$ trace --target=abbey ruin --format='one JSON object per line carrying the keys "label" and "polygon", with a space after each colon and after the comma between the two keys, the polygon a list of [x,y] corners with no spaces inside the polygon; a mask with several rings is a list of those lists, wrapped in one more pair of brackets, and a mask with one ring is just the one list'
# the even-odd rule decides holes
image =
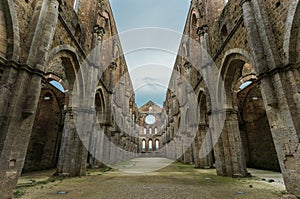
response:
{"label": "abbey ruin", "polygon": [[[131,159],[140,156],[159,156],[194,165],[198,168],[215,168],[218,175],[222,176],[243,178],[249,176],[248,168],[264,169],[281,172],[288,192],[300,198],[300,0],[192,0],[179,49],[163,107],[159,107],[151,102],[140,108],[135,104],[135,96],[109,0],[0,0],[0,199],[11,198],[19,177],[24,172],[56,168],[56,174],[67,177],[82,176],[86,174],[87,167],[97,167]],[[211,91],[211,83],[217,87]],[[215,134],[221,125],[220,134]]]}

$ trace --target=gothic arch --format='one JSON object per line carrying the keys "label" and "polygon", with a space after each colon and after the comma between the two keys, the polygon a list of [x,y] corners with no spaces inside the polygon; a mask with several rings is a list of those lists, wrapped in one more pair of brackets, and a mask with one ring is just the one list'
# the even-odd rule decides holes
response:
{"label": "gothic arch", "polygon": [[198,8],[194,8],[196,7],[192,8],[191,13],[190,23],[189,27],[190,31],[190,35],[192,38],[192,39],[196,40],[197,34],[197,28],[199,27],[199,23],[200,15]]}
{"label": "gothic arch", "polygon": [[111,22],[111,18],[112,18],[109,13],[109,12],[105,10],[105,11],[102,12],[102,16],[105,20],[104,28],[106,32],[106,34],[108,37],[112,36],[113,31],[112,29]]}
{"label": "gothic arch", "polygon": [[99,123],[101,124],[105,123],[106,119],[105,117],[106,113],[105,97],[104,96],[103,90],[102,88],[98,88],[96,92],[95,99],[95,107],[98,120]]}
{"label": "gothic arch", "polygon": [[69,97],[68,92],[65,91],[68,91],[68,87],[66,83],[59,77],[54,74],[48,73],[50,74],[47,74],[43,77],[45,78],[47,83],[53,80],[58,82],[59,83],[60,83],[64,90],[65,96],[64,105],[68,105],[69,99]]}
{"label": "gothic arch", "polygon": [[[266,164],[264,161],[265,157],[272,157],[272,165],[266,168],[270,169],[275,168],[276,164],[277,158],[269,123],[266,113],[260,88],[255,81],[256,79],[255,67],[252,56],[243,49],[234,49],[226,52],[221,65],[221,73],[224,83],[226,98],[226,119],[222,133],[220,137],[221,142],[218,147],[222,148],[226,147],[227,143],[238,146],[236,150],[240,150],[239,154],[241,154],[239,161],[240,168],[245,168],[244,172],[246,171],[246,167],[244,167],[246,163],[250,166],[256,168],[265,168],[261,166]],[[243,89],[236,88],[240,85],[241,81],[246,81],[251,79],[252,83]],[[270,149],[272,156],[261,148],[257,147],[263,144],[267,144]],[[260,145],[256,145],[255,139],[262,140],[267,140],[266,143],[262,143]],[[235,137],[236,141],[233,142],[225,137],[223,137],[226,135]],[[218,159],[221,160],[225,156],[218,153]],[[233,125],[229,126],[226,122],[231,121]],[[256,121],[264,121],[258,124],[261,124],[256,126]],[[257,156],[260,154],[260,158],[252,158]],[[233,156],[230,161],[234,160]],[[259,134],[256,132],[263,132]],[[223,160],[225,163],[227,160]]]}
{"label": "gothic arch", "polygon": [[65,83],[67,88],[69,89],[64,92],[67,93],[70,91],[72,92],[74,90],[74,86],[76,86],[77,91],[79,99],[83,99],[85,96],[85,89],[84,78],[85,74],[82,73],[86,72],[81,68],[80,60],[76,51],[74,48],[68,45],[60,45],[62,46],[58,46],[52,50],[49,54],[47,61],[45,72],[51,71],[51,64],[56,61],[54,60],[58,60],[60,61],[64,71],[65,77],[61,74],[62,77],[60,77]]}
{"label": "gothic arch", "polygon": [[300,23],[300,9],[299,0],[291,0],[291,3],[288,12],[288,16],[285,24],[285,32],[283,46],[284,51],[285,55],[285,62],[286,64],[295,62],[297,58],[299,59],[299,55],[300,53],[298,51],[298,57],[297,56],[296,50],[298,44],[299,47],[299,39],[296,39],[299,37],[300,33],[299,29]]}
{"label": "gothic arch", "polygon": [[197,111],[198,115],[197,119],[198,117],[200,124],[202,124],[207,123],[206,119],[207,107],[207,101],[206,97],[207,98],[204,90],[202,89],[201,89],[198,95],[198,101],[197,99],[198,105],[198,109]]}
{"label": "gothic arch", "polygon": [[49,82],[53,80],[59,82],[61,84],[65,91],[69,89],[68,88],[65,82],[59,77],[54,74],[49,73],[45,75],[44,78],[45,78],[47,82]]}
{"label": "gothic arch", "polygon": [[0,51],[0,55],[3,53],[6,59],[12,60],[14,61],[18,61],[19,57],[19,43],[20,45],[19,36],[19,28],[17,16],[14,6],[15,6],[13,1],[9,0],[1,0],[0,11],[4,15],[1,19],[0,25],[0,29],[4,29],[4,34],[0,34],[0,40],[1,44],[3,42],[6,49],[5,52]]}
{"label": "gothic arch", "polygon": [[224,57],[223,57],[221,66],[224,66],[230,57],[233,56],[237,58],[235,59],[240,59],[251,64],[253,66],[255,66],[255,63],[253,58],[251,54],[247,51],[243,49],[238,48],[234,48],[232,49],[231,49],[225,52]]}
{"label": "gothic arch", "polygon": [[239,77],[240,77],[243,67],[244,64],[247,63],[254,67],[254,62],[252,56],[246,51],[245,50],[236,48],[237,49],[232,49],[227,51],[224,56],[222,62],[220,70],[221,75],[221,79],[224,83],[225,94],[226,98],[226,107],[223,108],[233,108],[234,101],[233,94],[232,86],[236,84]]}
{"label": "gothic arch", "polygon": [[45,65],[48,65],[51,60],[53,60],[56,55],[62,51],[64,51],[68,52],[74,56],[75,58],[76,56],[76,61],[77,59],[79,63],[81,61],[80,56],[77,55],[80,55],[79,51],[78,51],[73,47],[69,45],[65,44],[63,45],[61,45],[57,46],[51,50],[48,54],[48,56],[47,56]]}

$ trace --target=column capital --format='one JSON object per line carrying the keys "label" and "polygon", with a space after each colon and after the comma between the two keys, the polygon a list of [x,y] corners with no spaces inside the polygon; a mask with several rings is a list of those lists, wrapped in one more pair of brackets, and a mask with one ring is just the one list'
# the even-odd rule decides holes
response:
{"label": "column capital", "polygon": [[186,62],[184,65],[184,68],[187,73],[189,72],[192,67],[192,64],[190,62]]}
{"label": "column capital", "polygon": [[102,39],[105,33],[105,29],[101,26],[99,25],[95,25],[93,28],[93,33],[97,34],[97,36],[101,39]]}
{"label": "column capital", "polygon": [[114,62],[111,62],[111,64],[109,66],[110,69],[114,71],[116,70],[117,66],[118,65]]}
{"label": "column capital", "polygon": [[199,36],[203,36],[204,34],[208,32],[208,27],[205,23],[205,25],[203,25],[197,28],[197,32],[196,32]]}

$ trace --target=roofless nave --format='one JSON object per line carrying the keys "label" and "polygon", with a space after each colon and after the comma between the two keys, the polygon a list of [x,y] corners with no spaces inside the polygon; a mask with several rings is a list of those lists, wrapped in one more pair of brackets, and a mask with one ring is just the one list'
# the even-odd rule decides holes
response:
{"label": "roofless nave", "polygon": [[[19,176],[23,171],[38,170],[57,167],[57,173],[66,176],[79,176],[85,174],[87,166],[99,166],[133,158],[143,152],[143,141],[138,135],[143,135],[145,118],[151,111],[142,114],[134,102],[134,93],[108,0],[93,0],[84,2],[59,0],[31,0],[19,1],[1,0],[0,9],[0,126],[0,177],[0,198],[10,198]],[[246,177],[248,167],[281,171],[288,192],[300,197],[300,87],[299,83],[300,39],[300,6],[298,0],[230,0],[225,4],[223,0],[208,1],[192,0],[184,32],[187,36],[182,39],[160,119],[161,125],[151,127],[154,135],[157,127],[159,138],[159,155],[203,168],[215,167],[218,175],[233,177]],[[213,79],[217,87],[218,95],[212,92],[208,84],[208,77]],[[205,51],[209,54],[219,71],[220,79],[217,73],[211,73],[214,63],[208,60]],[[216,136],[216,129],[222,118],[226,115],[220,135]],[[64,92],[59,91],[53,85],[53,81],[62,85]],[[220,94],[227,97],[222,105],[217,100]],[[152,150],[156,147],[155,140],[152,140]],[[150,130],[150,126],[146,126],[146,135]],[[149,150],[149,141],[144,148]],[[85,98],[93,92],[93,97]],[[196,105],[189,99],[195,99]],[[192,132],[197,132],[194,138]],[[108,40],[112,42],[101,43]]]}

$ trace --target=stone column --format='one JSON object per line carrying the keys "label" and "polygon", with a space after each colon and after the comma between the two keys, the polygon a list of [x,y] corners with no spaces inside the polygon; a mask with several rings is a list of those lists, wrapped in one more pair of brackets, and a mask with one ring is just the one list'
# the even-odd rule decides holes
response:
{"label": "stone column", "polygon": [[41,81],[45,65],[47,54],[52,44],[58,17],[58,0],[38,1],[35,9],[34,14],[30,23],[29,27],[33,30],[31,34],[27,36],[26,40],[31,42],[26,42],[27,52],[22,60],[22,66],[17,63],[20,60],[11,60],[4,65],[2,77],[3,81],[0,82],[0,151],[0,198],[6,199],[12,197],[12,189],[16,186],[18,178],[21,173],[24,163],[36,112],[41,89]]}
{"label": "stone column", "polygon": [[[212,168],[213,166],[213,156],[212,151],[205,157],[204,158],[200,158],[199,155],[199,151],[202,146],[203,142],[203,141],[207,135],[210,136],[210,132],[207,131],[209,130],[207,124],[203,123],[200,123],[199,126],[199,130],[195,138],[194,151],[195,167],[198,168]],[[205,145],[208,151],[209,150],[212,148],[211,143]],[[209,139],[211,139],[210,137]]]}
{"label": "stone column", "polygon": [[223,130],[219,139],[215,147],[215,152],[216,164],[217,174],[219,175],[233,177],[243,177],[247,176],[247,170],[246,163],[243,150],[237,115],[237,111],[230,109],[226,110],[226,118]]}
{"label": "stone column", "polygon": [[78,121],[88,120],[86,119],[90,117],[90,113],[87,112],[89,111],[81,112],[85,110],[78,111],[73,108],[69,107],[66,114],[63,133],[62,137],[59,157],[57,169],[57,174],[64,176],[78,176],[85,175],[86,169],[87,155],[88,153],[86,148],[88,146],[90,131],[89,129],[83,132],[78,132],[87,129],[83,126],[79,127],[79,125],[85,125],[83,124],[77,124]]}
{"label": "stone column", "polygon": [[245,27],[247,31],[250,45],[254,58],[255,64],[255,68],[258,74],[259,79],[267,115],[275,145],[279,162],[286,187],[288,192],[300,197],[300,151],[299,147],[300,133],[299,123],[300,119],[299,100],[296,99],[297,91],[299,94],[299,84],[296,83],[294,73],[293,71],[299,71],[299,69],[294,69],[290,66],[283,66],[281,62],[278,58],[272,34],[265,34],[269,33],[268,28],[269,23],[266,16],[264,14],[265,11],[263,6],[256,0],[241,0],[241,4],[244,17]]}

